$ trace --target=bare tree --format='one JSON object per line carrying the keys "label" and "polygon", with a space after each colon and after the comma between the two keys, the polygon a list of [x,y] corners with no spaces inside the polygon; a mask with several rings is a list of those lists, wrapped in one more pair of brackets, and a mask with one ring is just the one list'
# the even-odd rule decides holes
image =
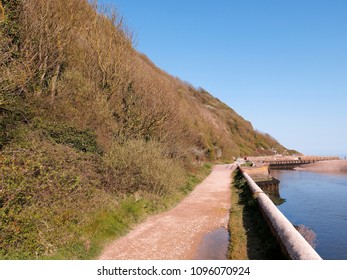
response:
{"label": "bare tree", "polygon": [[36,83],[33,88],[36,96],[40,96],[45,89],[50,93],[50,102],[53,103],[56,93],[58,79],[71,51],[72,42],[76,39],[76,34],[78,34],[81,27],[80,15],[84,12],[80,0],[74,1],[33,0],[23,0],[23,11],[21,20],[22,32],[22,39],[21,50],[30,63],[29,67],[32,74],[32,84]]}

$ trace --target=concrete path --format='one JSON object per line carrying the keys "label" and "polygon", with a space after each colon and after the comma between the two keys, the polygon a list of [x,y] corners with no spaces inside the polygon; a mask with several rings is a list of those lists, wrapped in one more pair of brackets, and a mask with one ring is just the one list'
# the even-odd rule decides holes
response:
{"label": "concrete path", "polygon": [[227,227],[229,217],[231,173],[235,166],[227,165],[216,165],[213,169],[210,175],[189,194],[179,205],[167,212],[153,216],[137,226],[125,236],[118,239],[108,246],[98,259],[109,260],[114,259],[119,260],[124,259],[129,260],[133,259],[142,260],[146,260],[193,259],[197,249],[204,235],[220,227]]}

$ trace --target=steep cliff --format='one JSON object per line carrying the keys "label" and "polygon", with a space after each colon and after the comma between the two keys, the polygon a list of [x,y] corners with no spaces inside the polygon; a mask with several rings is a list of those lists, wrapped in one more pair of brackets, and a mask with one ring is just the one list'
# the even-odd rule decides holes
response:
{"label": "steep cliff", "polygon": [[2,0],[4,15],[0,25],[0,150],[1,189],[0,196],[0,255],[4,258],[42,258],[56,256],[63,258],[85,258],[95,255],[100,239],[119,234],[130,224],[146,214],[167,206],[164,201],[191,188],[187,181],[187,174],[198,170],[204,162],[219,160],[229,161],[238,156],[283,153],[288,151],[271,137],[254,131],[252,125],[227,106],[204,90],[195,88],[159,69],[144,55],[137,52],[120,16],[107,10],[102,14],[96,4],[92,5],[87,0]]}

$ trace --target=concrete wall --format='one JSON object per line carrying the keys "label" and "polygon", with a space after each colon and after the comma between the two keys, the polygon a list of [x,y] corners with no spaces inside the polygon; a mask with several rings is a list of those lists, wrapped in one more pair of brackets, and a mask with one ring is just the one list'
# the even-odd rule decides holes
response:
{"label": "concrete wall", "polygon": [[286,254],[289,259],[296,260],[320,260],[322,259],[318,254],[311,246],[294,227],[289,221],[279,210],[257,184],[253,181],[251,177],[239,167],[251,190],[258,201],[259,207],[263,214],[265,219],[270,227],[271,230],[277,239],[282,249],[284,254]]}
{"label": "concrete wall", "polygon": [[256,167],[242,167],[243,171],[244,171],[248,174],[253,178],[261,178],[263,179],[270,178],[269,167],[268,165],[264,165],[266,166]]}

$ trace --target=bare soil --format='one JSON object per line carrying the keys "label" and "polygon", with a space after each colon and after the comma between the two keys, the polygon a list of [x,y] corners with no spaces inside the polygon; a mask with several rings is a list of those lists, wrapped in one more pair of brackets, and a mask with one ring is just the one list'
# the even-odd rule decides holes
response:
{"label": "bare soil", "polygon": [[106,260],[130,260],[134,259],[139,260],[168,260],[172,259],[183,260],[193,259],[200,244],[204,236],[210,232],[221,227],[227,227],[229,218],[230,201],[231,172],[235,169],[235,165],[216,165],[213,169],[211,174],[200,184],[177,206],[169,211],[151,217],[141,224],[137,226],[125,236],[116,240],[105,248],[99,259]]}

